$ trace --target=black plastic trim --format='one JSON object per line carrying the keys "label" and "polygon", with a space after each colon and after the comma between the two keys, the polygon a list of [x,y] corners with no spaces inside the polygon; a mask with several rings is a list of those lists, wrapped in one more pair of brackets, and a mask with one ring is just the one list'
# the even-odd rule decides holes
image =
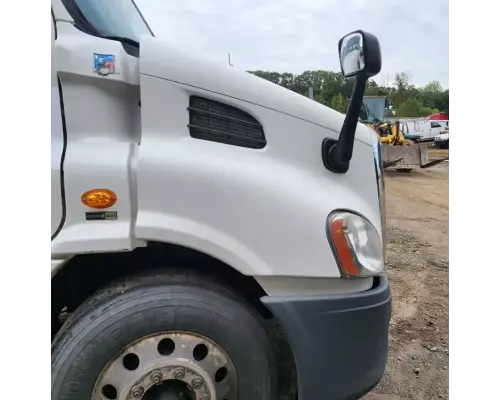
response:
{"label": "black plastic trim", "polygon": [[334,151],[338,141],[336,139],[330,138],[325,138],[322,143],[321,152],[323,163],[326,169],[330,170],[332,172],[336,172],[330,162],[331,152],[333,152]]}
{"label": "black plastic trim", "polygon": [[60,223],[58,227],[54,233],[51,237],[51,242],[59,234],[63,227],[65,223],[66,217],[66,208],[64,176],[64,164],[67,146],[67,132],[65,115],[63,95],[62,84],[58,76],[58,86],[60,99],[61,115],[62,124],[63,132],[63,148],[61,156],[60,169],[60,183],[61,191],[62,211],[62,215]]}
{"label": "black plastic trim", "polygon": [[188,126],[191,137],[230,145],[255,149],[261,149],[265,147],[267,143],[265,137],[263,126],[252,116],[246,112],[230,105],[206,98],[198,96],[191,96],[188,109],[189,115],[189,122]]}
{"label": "black plastic trim", "polygon": [[281,323],[293,351],[297,370],[299,390],[299,400],[345,400],[358,399],[374,387],[382,377],[385,369],[388,352],[388,333],[391,310],[391,295],[387,278],[375,278],[372,289],[362,292],[323,296],[285,297],[265,296],[261,300]]}
{"label": "black plastic trim", "polygon": [[52,6],[51,8],[51,14],[54,27],[55,37],[56,40],[57,38],[57,26],[55,17],[54,12]]}

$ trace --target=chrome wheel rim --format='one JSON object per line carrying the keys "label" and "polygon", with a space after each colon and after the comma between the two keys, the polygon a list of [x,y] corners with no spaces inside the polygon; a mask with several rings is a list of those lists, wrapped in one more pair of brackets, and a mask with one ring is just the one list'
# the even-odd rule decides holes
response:
{"label": "chrome wheel rim", "polygon": [[92,400],[151,400],[174,399],[199,400],[236,400],[238,391],[237,377],[235,368],[229,356],[219,345],[204,336],[190,332],[177,331],[160,333],[141,338],[125,348],[109,361],[101,372],[93,389]]}

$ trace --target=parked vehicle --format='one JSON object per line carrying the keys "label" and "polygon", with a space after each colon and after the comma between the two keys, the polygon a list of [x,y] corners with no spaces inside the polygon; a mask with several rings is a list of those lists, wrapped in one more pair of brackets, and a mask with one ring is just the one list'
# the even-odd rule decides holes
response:
{"label": "parked vehicle", "polygon": [[433,141],[434,137],[440,134],[444,130],[448,127],[448,121],[423,120],[425,121],[413,121],[413,125],[412,123],[405,122],[402,127],[403,132],[406,139],[410,140],[423,142],[428,141]]}
{"label": "parked vehicle", "polygon": [[384,183],[380,147],[376,134],[358,121],[366,81],[382,69],[378,39],[365,32],[355,31],[339,41],[339,51],[346,38],[357,38],[356,56],[361,59],[341,67],[345,76],[354,76],[355,84],[347,116],[251,74],[204,60],[199,54],[173,47],[176,38],[165,41],[155,37],[133,0],[52,0],[52,330],[52,400],[178,399],[203,400],[278,400],[277,354],[266,328],[269,319],[277,320],[293,354],[300,400],[353,399],[366,393],[382,378],[387,360],[391,296],[384,265],[385,233]]}
{"label": "parked vehicle", "polygon": [[382,96],[364,96],[363,101],[362,111],[360,115],[361,121],[373,130],[377,135],[381,144],[383,167],[394,169],[400,172],[410,172],[415,168],[429,168],[437,165],[448,159],[448,157],[430,161],[429,157],[427,145],[421,145],[407,138],[408,124],[413,121],[401,121],[397,120],[391,121],[384,121],[384,112],[387,99]]}
{"label": "parked vehicle", "polygon": [[444,149],[449,149],[449,131],[446,131],[446,133],[442,133],[438,135],[434,138],[434,145],[437,147]]}

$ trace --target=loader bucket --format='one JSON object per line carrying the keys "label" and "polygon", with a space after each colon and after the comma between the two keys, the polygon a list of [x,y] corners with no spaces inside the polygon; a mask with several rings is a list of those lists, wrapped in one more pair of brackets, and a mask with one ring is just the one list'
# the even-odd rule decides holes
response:
{"label": "loader bucket", "polygon": [[383,165],[384,168],[388,168],[397,164],[403,160],[403,157],[397,159],[392,161],[384,162]]}
{"label": "loader bucket", "polygon": [[449,157],[437,160],[429,161],[428,147],[416,145],[408,146],[395,146],[386,144],[382,144],[382,159],[384,168],[394,167],[398,170],[410,170],[414,168],[429,168],[441,163],[449,159]]}
{"label": "loader bucket", "polygon": [[426,169],[424,168],[429,168],[439,164],[449,159],[449,157],[446,157],[446,158],[434,160],[426,164],[421,166],[421,168]]}

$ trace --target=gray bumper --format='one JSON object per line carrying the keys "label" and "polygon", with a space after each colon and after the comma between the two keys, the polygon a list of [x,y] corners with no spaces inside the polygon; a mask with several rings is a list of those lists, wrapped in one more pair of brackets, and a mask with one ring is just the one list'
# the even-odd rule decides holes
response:
{"label": "gray bumper", "polygon": [[265,297],[261,299],[282,325],[293,351],[298,374],[299,400],[335,400],[358,399],[372,389],[378,382],[384,373],[388,351],[388,330],[391,311],[391,297],[388,281],[384,278],[376,278],[374,287],[367,291],[358,293],[326,296],[296,297]]}

